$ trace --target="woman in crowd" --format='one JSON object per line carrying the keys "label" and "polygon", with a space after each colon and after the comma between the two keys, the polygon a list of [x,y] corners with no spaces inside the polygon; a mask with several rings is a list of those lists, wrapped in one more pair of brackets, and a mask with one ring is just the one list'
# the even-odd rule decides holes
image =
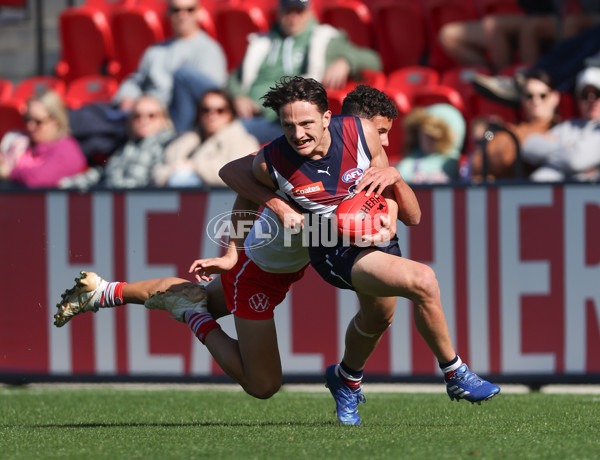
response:
{"label": "woman in crowd", "polygon": [[86,160],[76,140],[70,136],[70,132],[66,108],[60,95],[53,91],[49,90],[33,97],[27,102],[25,117],[26,133],[12,132],[5,134],[0,145],[0,179],[8,181],[13,184],[19,184],[30,188],[55,187],[61,178],[82,172],[87,166]]}
{"label": "woman in crowd", "polygon": [[156,185],[161,186],[180,187],[206,185],[210,186],[225,185],[219,177],[218,172],[224,165],[233,160],[258,150],[259,145],[255,137],[248,133],[236,116],[231,98],[225,90],[214,89],[206,92],[200,100],[198,106],[197,129],[182,134],[167,147],[163,164],[158,165],[153,172],[153,178]]}
{"label": "woman in crowd", "polygon": [[400,172],[407,183],[446,183],[458,179],[458,163],[465,136],[466,126],[464,118],[458,109],[449,104],[434,104],[426,107],[418,107],[412,110],[406,117],[404,121],[405,143],[403,158],[396,167]]}
{"label": "woman in crowd", "polygon": [[109,157],[105,167],[96,167],[88,169],[85,173],[63,179],[59,183],[60,188],[73,188],[84,190],[96,185],[102,185],[108,188],[128,188],[145,187],[152,184],[151,177],[152,171],[155,166],[162,162],[166,145],[175,137],[175,132],[166,108],[162,102],[152,96],[144,95],[137,99],[129,116],[129,139],[125,144]]}
{"label": "woman in crowd", "polygon": [[[531,134],[544,134],[560,120],[557,113],[560,100],[560,93],[554,89],[549,75],[540,69],[528,74],[521,93],[521,116],[523,121],[519,123],[507,123],[503,127],[514,135],[514,137],[507,132],[502,130],[496,132],[493,137],[485,141],[481,139],[471,156],[470,163],[471,180],[478,182],[483,180],[483,147],[484,143],[487,156],[486,180],[514,178],[517,155],[517,150]],[[530,165],[523,164],[524,175],[530,173],[532,169]]]}

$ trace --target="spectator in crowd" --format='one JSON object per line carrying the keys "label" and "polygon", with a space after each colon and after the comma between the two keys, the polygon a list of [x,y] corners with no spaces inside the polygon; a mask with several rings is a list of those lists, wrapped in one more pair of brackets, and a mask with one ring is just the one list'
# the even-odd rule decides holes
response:
{"label": "spectator in crowd", "polygon": [[76,140],[70,136],[70,132],[66,108],[60,95],[53,91],[49,90],[33,97],[27,102],[25,117],[26,133],[14,132],[6,133],[0,145],[0,180],[7,181],[13,184],[19,184],[30,188],[49,187],[55,187],[60,179],[80,172],[86,169],[87,162]]}
{"label": "spectator in crowd", "polygon": [[579,73],[576,83],[576,96],[581,117],[565,121],[557,125],[544,134],[531,134],[522,145],[522,153],[525,160],[539,167],[531,174],[530,178],[535,181],[549,182],[566,180],[589,181],[596,181],[600,179],[599,169],[600,165],[600,67],[589,67]]}
{"label": "spectator in crowd", "polygon": [[[470,179],[478,182],[483,179],[483,144],[487,155],[486,180],[515,178],[515,164],[517,157],[517,150],[532,133],[545,133],[560,120],[557,112],[560,101],[560,93],[555,90],[548,74],[541,70],[538,70],[529,74],[523,86],[521,97],[521,110],[523,121],[519,123],[508,123],[495,133],[492,139],[483,140],[484,132],[470,157]],[[529,171],[523,171],[526,176]]]}
{"label": "spectator in crowd", "polygon": [[73,188],[85,190],[97,185],[103,185],[109,188],[126,188],[145,187],[152,184],[151,176],[153,168],[162,162],[166,145],[176,136],[166,108],[160,100],[151,95],[142,95],[135,103],[129,115],[129,140],[109,158],[104,168],[99,166],[88,169],[85,173],[65,178],[58,183],[61,188]]}
{"label": "spectator in crowd", "polygon": [[257,151],[260,147],[255,137],[249,134],[237,118],[235,113],[232,99],[225,89],[213,89],[204,93],[198,105],[198,120],[197,129],[180,135],[177,139],[170,143],[166,150],[163,163],[154,168],[153,177],[155,184],[159,186],[187,187],[203,185],[216,186],[225,186],[218,173],[221,168],[229,162],[253,152]]}
{"label": "spectator in crowd", "polygon": [[600,65],[600,25],[596,25],[587,29],[573,37],[559,41],[551,50],[535,62],[531,67],[515,73],[514,76],[492,76],[481,74],[475,74],[472,82],[475,89],[483,95],[498,102],[517,107],[520,103],[520,94],[528,73],[543,69],[550,77],[556,90],[561,93],[573,91],[577,74],[587,66]]}
{"label": "spectator in crowd", "polygon": [[114,99],[120,109],[126,112],[131,110],[135,101],[144,93],[154,96],[167,106],[173,122],[179,133],[193,128],[195,118],[197,101],[205,90],[218,86],[224,86],[227,78],[226,58],[220,44],[201,30],[198,19],[199,0],[169,0],[168,12],[173,30],[174,37],[150,47],[144,52],[137,70],[122,82]]}
{"label": "spectator in crowd", "polygon": [[319,24],[314,16],[310,0],[279,0],[278,19],[268,34],[254,34],[249,37],[249,43],[241,66],[230,75],[228,87],[234,98],[236,111],[247,130],[256,137],[261,144],[269,141],[283,133],[274,112],[266,109],[260,103],[260,99],[279,78],[286,75],[300,75],[317,79],[327,88],[342,88],[350,78],[360,79],[360,71],[367,68],[381,70],[381,62],[377,53],[372,50],[355,46],[349,41],[344,33],[328,25]]}
{"label": "spectator in crowd", "polygon": [[466,125],[464,118],[458,109],[449,104],[434,104],[423,108],[419,107],[412,110],[404,119],[405,146],[402,160],[398,163],[397,168],[406,182],[411,183],[446,183],[458,179],[458,163],[465,137]]}
{"label": "spectator in crowd", "polygon": [[572,9],[565,1],[555,0],[536,1],[526,0],[519,0],[518,4],[525,14],[489,14],[478,20],[450,22],[444,25],[440,31],[439,40],[446,52],[460,65],[469,65],[488,66],[493,72],[497,72],[515,63],[515,51],[518,50],[518,62],[527,66],[531,65],[557,41],[574,35],[593,25],[599,19],[600,9],[598,2],[579,1],[576,9]]}

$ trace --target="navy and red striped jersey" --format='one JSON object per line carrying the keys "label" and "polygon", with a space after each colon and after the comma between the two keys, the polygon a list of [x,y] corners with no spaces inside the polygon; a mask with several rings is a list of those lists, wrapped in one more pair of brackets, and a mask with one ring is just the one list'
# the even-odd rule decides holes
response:
{"label": "navy and red striped jersey", "polygon": [[264,147],[264,155],[267,166],[274,184],[297,204],[302,210],[317,214],[327,215],[333,212],[341,201],[349,194],[370,164],[371,160],[371,153],[366,142],[360,118],[344,116],[333,116],[329,127],[331,142],[327,155],[319,159],[310,159],[297,154],[283,135]]}

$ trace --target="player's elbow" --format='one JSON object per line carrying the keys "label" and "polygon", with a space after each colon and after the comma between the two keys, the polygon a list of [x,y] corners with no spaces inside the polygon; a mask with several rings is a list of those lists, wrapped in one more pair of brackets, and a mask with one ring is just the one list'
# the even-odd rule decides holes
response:
{"label": "player's elbow", "polygon": [[415,226],[420,224],[421,218],[421,214],[420,209],[419,211],[412,213],[407,213],[404,215],[400,217],[400,219],[404,225],[409,226]]}
{"label": "player's elbow", "polygon": [[233,170],[235,169],[233,165],[229,163],[220,168],[218,174],[221,179],[225,184],[229,184],[231,180],[232,174],[234,174]]}

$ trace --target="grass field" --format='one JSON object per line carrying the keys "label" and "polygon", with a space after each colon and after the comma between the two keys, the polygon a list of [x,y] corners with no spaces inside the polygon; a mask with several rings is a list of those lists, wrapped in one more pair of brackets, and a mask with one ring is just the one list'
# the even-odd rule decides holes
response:
{"label": "grass field", "polygon": [[291,392],[283,390],[268,401],[256,400],[239,391],[173,389],[114,389],[102,387],[95,389],[56,388],[0,388],[0,459],[60,459],[126,458],[163,459],[173,458],[248,459],[463,459],[467,458],[538,459],[600,459],[600,395],[526,394],[503,394],[480,406],[464,402],[451,402],[445,394],[367,393],[367,404],[358,407],[364,424],[356,427],[338,425],[335,421],[333,401],[324,387],[322,392]]}

